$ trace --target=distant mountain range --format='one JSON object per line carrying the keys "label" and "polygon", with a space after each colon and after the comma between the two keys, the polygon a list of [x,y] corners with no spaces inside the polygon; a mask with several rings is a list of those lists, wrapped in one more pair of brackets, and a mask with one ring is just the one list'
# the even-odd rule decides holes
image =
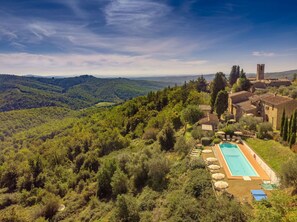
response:
{"label": "distant mountain range", "polygon": [[88,75],[66,78],[61,78],[25,77],[10,75],[0,75],[0,111],[5,111],[28,108],[35,108],[49,106],[57,106],[77,109],[87,107],[102,102],[113,102],[118,103],[131,98],[147,94],[150,91],[154,91],[168,86],[168,83],[142,80],[132,80],[124,78],[103,79]]}

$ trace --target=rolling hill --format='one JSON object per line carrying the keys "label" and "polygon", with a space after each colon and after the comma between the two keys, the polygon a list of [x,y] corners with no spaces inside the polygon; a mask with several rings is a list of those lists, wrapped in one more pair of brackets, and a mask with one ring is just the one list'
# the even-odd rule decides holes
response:
{"label": "rolling hill", "polygon": [[73,109],[78,109],[90,106],[100,102],[113,102],[118,103],[134,97],[144,95],[151,91],[154,91],[162,88],[168,85],[168,83],[142,80],[133,80],[122,78],[107,79],[97,78],[93,76],[87,75],[77,77],[65,78],[53,78],[31,77],[25,77],[10,75],[0,75],[0,111],[5,111],[29,108],[35,108],[49,106],[54,106],[65,107]]}

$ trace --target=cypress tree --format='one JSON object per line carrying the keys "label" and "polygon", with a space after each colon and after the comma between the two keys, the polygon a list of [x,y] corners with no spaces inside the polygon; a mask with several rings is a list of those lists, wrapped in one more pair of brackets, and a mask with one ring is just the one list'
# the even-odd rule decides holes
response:
{"label": "cypress tree", "polygon": [[234,66],[236,65],[232,66],[231,71],[229,77],[229,83],[231,87],[234,83],[235,83],[237,79],[236,78],[236,66]]}
{"label": "cypress tree", "polygon": [[212,83],[211,96],[211,107],[213,112],[215,104],[215,103],[217,96],[218,92],[225,89],[226,85],[226,78],[224,74],[225,73],[219,72],[217,73],[216,73],[215,77]]}
{"label": "cypress tree", "polygon": [[296,134],[297,124],[296,126],[297,122],[297,112],[295,111],[293,115],[291,116],[293,116],[292,121],[291,128],[290,132],[291,131],[289,143],[289,144],[291,148],[294,143],[295,145],[296,140]]}
{"label": "cypress tree", "polygon": [[225,90],[221,90],[218,94],[216,99],[215,106],[215,110],[217,114],[219,119],[220,119],[221,115],[227,110],[228,106],[228,92]]}
{"label": "cypress tree", "polygon": [[285,120],[283,128],[283,141],[287,141],[288,135],[288,118],[285,118]]}
{"label": "cypress tree", "polygon": [[292,114],[288,123],[288,132],[287,141],[289,142],[291,137],[293,122],[293,117],[294,119],[293,115],[294,114]]}
{"label": "cypress tree", "polygon": [[285,121],[285,108],[283,111],[281,122],[280,135],[282,138],[283,136],[283,129]]}

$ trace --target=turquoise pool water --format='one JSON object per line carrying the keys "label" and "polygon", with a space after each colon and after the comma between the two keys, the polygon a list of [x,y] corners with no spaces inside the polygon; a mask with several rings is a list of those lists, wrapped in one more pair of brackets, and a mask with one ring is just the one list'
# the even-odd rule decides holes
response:
{"label": "turquoise pool water", "polygon": [[258,175],[253,168],[249,162],[245,157],[239,148],[236,144],[227,143],[223,143],[219,145],[219,146],[231,172],[232,176],[258,176]]}

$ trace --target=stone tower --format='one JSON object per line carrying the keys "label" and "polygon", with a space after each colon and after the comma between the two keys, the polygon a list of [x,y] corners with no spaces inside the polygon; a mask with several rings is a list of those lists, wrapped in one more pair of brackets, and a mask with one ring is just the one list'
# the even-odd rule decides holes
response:
{"label": "stone tower", "polygon": [[259,80],[263,80],[264,78],[264,76],[265,64],[257,64],[257,74],[256,79]]}

